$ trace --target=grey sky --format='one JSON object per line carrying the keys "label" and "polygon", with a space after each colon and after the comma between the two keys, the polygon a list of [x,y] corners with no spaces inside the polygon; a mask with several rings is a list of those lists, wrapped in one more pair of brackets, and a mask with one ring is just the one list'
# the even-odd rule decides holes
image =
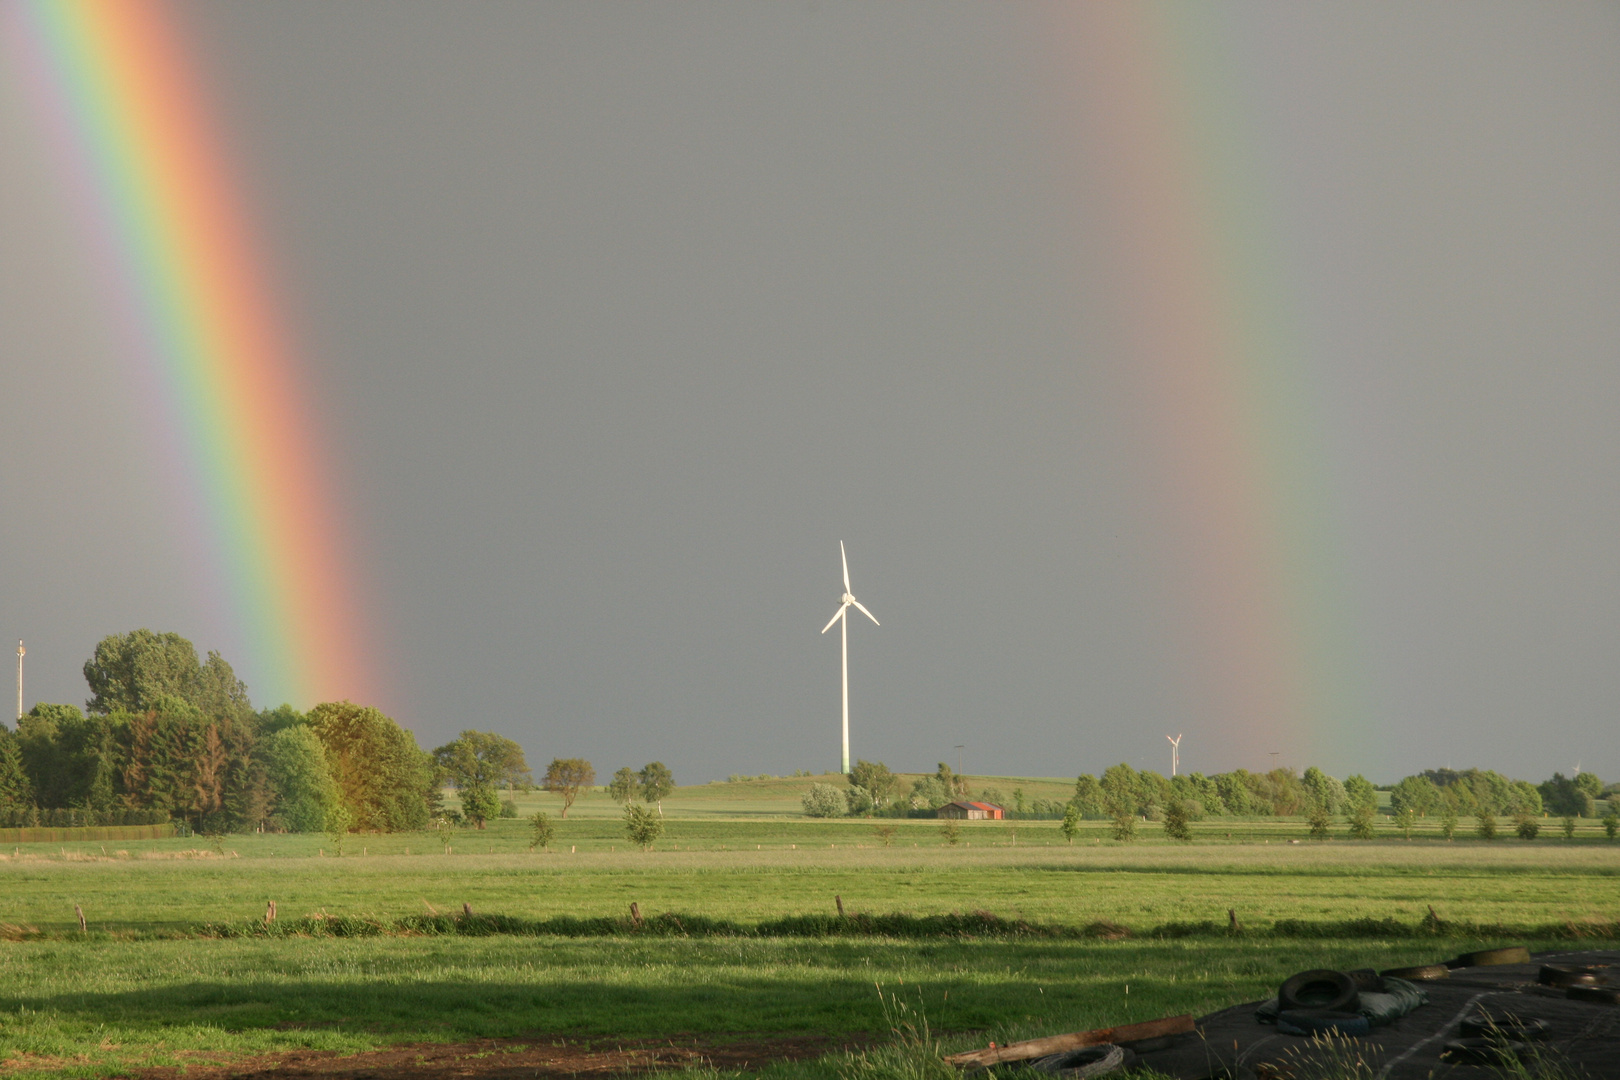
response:
{"label": "grey sky", "polygon": [[[273,242],[286,308],[307,351],[374,586],[389,707],[431,747],[465,726],[513,734],[535,762],[583,754],[602,771],[662,758],[682,781],[837,765],[837,637],[815,633],[837,608],[839,539],[848,543],[856,593],[884,623],[852,629],[853,752],[911,770],[956,756],[972,771],[1068,776],[1119,761],[1166,770],[1165,734],[1184,731],[1184,769],[1309,765],[1310,716],[1295,740],[1258,746],[1232,717],[1211,717],[1164,515],[1139,374],[1122,361],[1115,268],[1095,238],[1112,209],[1081,161],[1095,148],[1041,5],[213,3],[182,8]],[[1197,62],[1224,71],[1257,155],[1312,386],[1325,403],[1321,449],[1340,533],[1333,547],[1367,719],[1327,771],[1390,780],[1425,766],[1477,764],[1536,779],[1576,763],[1619,779],[1620,369],[1620,8],[1611,5],[1289,6],[1229,6]],[[0,477],[7,588],[0,592],[0,632],[29,638],[29,700],[83,701],[79,666],[102,634],[143,626],[180,632],[253,673],[198,567],[204,558],[97,284],[20,93],[2,85],[0,170],[0,331],[11,438]]]}

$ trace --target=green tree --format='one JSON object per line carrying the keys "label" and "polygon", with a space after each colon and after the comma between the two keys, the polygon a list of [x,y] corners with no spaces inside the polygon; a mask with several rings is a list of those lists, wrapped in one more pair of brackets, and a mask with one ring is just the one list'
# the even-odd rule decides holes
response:
{"label": "green tree", "polygon": [[625,807],[625,824],[627,837],[644,850],[648,850],[663,832],[663,822],[662,818],[643,806],[632,804]]}
{"label": "green tree", "polygon": [[104,716],[85,716],[76,706],[39,703],[18,720],[16,739],[22,768],[40,808],[87,808],[100,814],[113,809],[116,799],[117,749],[114,738],[114,723]]}
{"label": "green tree", "polygon": [[1443,836],[1449,841],[1453,839],[1459,824],[1459,813],[1457,800],[1448,793],[1444,793],[1440,805],[1440,825]]}
{"label": "green tree", "polygon": [[18,737],[0,723],[0,818],[8,820],[34,804],[32,788],[23,766]]}
{"label": "green tree", "polygon": [[1535,817],[1525,810],[1518,810],[1514,816],[1516,834],[1522,839],[1528,841],[1535,840],[1539,834],[1540,825]]}
{"label": "green tree", "polygon": [[659,817],[662,817],[662,799],[673,792],[675,785],[671,770],[661,762],[654,761],[644,766],[637,775],[639,790],[643,801],[657,804]]}
{"label": "green tree", "polygon": [[531,824],[531,839],[529,845],[531,851],[538,847],[543,850],[549,847],[555,836],[555,827],[547,814],[543,811],[534,813],[529,820]]}
{"label": "green tree", "polygon": [[340,802],[338,789],[328,768],[323,744],[314,732],[305,726],[283,728],[266,739],[264,754],[272,788],[276,797],[270,815],[271,823],[289,832],[319,832],[325,830],[327,817]]}
{"label": "green tree", "polygon": [[1313,800],[1325,806],[1329,813],[1338,813],[1345,803],[1348,794],[1343,785],[1314,766],[1309,766],[1301,777],[1301,783]]}
{"label": "green tree", "polygon": [[637,778],[635,772],[627,766],[623,766],[616,771],[611,781],[607,786],[608,794],[618,803],[622,806],[628,805],[635,796],[637,787]]}
{"label": "green tree", "polygon": [[1405,808],[1415,815],[1426,816],[1438,807],[1440,799],[1440,791],[1428,777],[1421,775],[1413,775],[1403,779],[1391,790],[1391,807],[1398,814]]}
{"label": "green tree", "polygon": [[1136,818],[1140,811],[1141,790],[1138,773],[1125,762],[1107,768],[1100,782],[1105,813],[1114,821],[1113,835],[1116,840],[1125,841],[1134,839]]}
{"label": "green tree", "polygon": [[1617,807],[1615,802],[1612,798],[1608,804],[1608,808],[1603,816],[1602,821],[1607,838],[1613,842],[1620,833],[1620,807]]}
{"label": "green tree", "polygon": [[801,804],[806,816],[822,818],[842,817],[848,815],[848,802],[844,791],[838,787],[821,783],[815,783],[802,795]]}
{"label": "green tree", "polygon": [[514,740],[497,734],[465,730],[454,740],[432,752],[439,772],[459,791],[464,816],[479,829],[485,828],[486,822],[500,813],[498,790],[503,785],[509,789],[518,781],[533,782],[521,747]]}
{"label": "green tree", "polygon": [[1074,838],[1079,831],[1081,816],[1078,807],[1072,801],[1066,805],[1063,818],[1059,828],[1067,843],[1072,845]]}
{"label": "green tree", "polygon": [[1357,774],[1344,779],[1343,786],[1349,806],[1353,809],[1363,807],[1371,808],[1376,814],[1377,800],[1377,791],[1373,784],[1361,775]]}
{"label": "green tree", "polygon": [[543,789],[561,796],[563,800],[562,816],[565,820],[567,812],[583,791],[595,782],[595,772],[589,761],[581,758],[553,759],[541,783]]}
{"label": "green tree", "polygon": [[347,807],[340,804],[329,810],[326,819],[326,829],[336,855],[341,857],[344,843],[348,834],[354,826],[353,816]]}
{"label": "green tree", "polygon": [[1246,815],[1254,813],[1252,789],[1247,781],[1249,776],[1246,770],[1241,770],[1215,776],[1214,781],[1222,803],[1231,815]]}
{"label": "green tree", "polygon": [[874,809],[881,810],[894,800],[900,787],[900,779],[881,761],[873,763],[858,759],[848,776],[851,785],[863,788],[871,798]]}
{"label": "green tree", "polygon": [[1410,840],[1416,817],[1415,809],[1408,803],[1402,805],[1396,809],[1393,818],[1394,824],[1403,834],[1404,838]]}
{"label": "green tree", "polygon": [[1075,793],[1071,802],[1082,816],[1100,817],[1104,815],[1104,796],[1101,786],[1095,777],[1089,774],[1082,774],[1076,780]]}
{"label": "green tree", "polygon": [[1325,804],[1313,801],[1310,806],[1307,818],[1309,825],[1309,834],[1313,839],[1326,840],[1330,838],[1331,832],[1332,817]]}
{"label": "green tree", "polygon": [[351,817],[354,830],[390,832],[424,829],[430,820],[429,803],[437,783],[432,757],[420,749],[413,735],[377,709],[344,701],[319,704],[309,714],[309,727],[321,741],[329,769],[339,791],[340,805]]}
{"label": "green tree", "polygon": [[1124,762],[1106,769],[1100,781],[1104,812],[1111,817],[1129,816],[1134,817],[1139,813],[1142,805],[1140,776],[1132,767]]}
{"label": "green tree", "polygon": [[1566,815],[1561,818],[1562,832],[1566,839],[1573,839],[1577,825],[1577,818],[1572,815]]}
{"label": "green tree", "polygon": [[1475,814],[1476,824],[1475,829],[1476,833],[1481,839],[1492,840],[1496,837],[1497,829],[1497,823],[1494,813],[1482,807]]}
{"label": "green tree", "polygon": [[1374,827],[1376,816],[1375,807],[1365,801],[1354,801],[1348,814],[1349,834],[1352,838],[1366,840],[1373,839],[1375,834]]}
{"label": "green tree", "polygon": [[1164,805],[1164,815],[1163,828],[1167,837],[1173,840],[1189,842],[1193,839],[1188,819],[1187,808],[1180,798],[1171,796]]}
{"label": "green tree", "polygon": [[210,720],[244,721],[252,712],[246,688],[219,654],[210,651],[205,662],[200,664],[194,644],[178,634],[140,630],[104,637],[82,669],[92,695],[86,706],[92,713],[103,714],[119,711],[138,713],[154,708],[163,696],[175,697],[197,707]]}

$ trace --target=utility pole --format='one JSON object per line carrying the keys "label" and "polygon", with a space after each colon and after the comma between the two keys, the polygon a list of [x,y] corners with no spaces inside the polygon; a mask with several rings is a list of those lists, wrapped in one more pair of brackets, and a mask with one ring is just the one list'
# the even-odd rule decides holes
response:
{"label": "utility pole", "polygon": [[23,705],[24,700],[23,683],[23,658],[26,652],[22,639],[19,639],[17,651],[18,662],[17,681],[17,720],[22,719],[24,710]]}

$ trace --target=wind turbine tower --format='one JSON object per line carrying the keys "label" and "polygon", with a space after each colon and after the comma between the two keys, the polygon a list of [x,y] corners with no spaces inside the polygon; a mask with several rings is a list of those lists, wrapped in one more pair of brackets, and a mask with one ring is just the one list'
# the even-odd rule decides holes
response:
{"label": "wind turbine tower", "polygon": [[1166,736],[1167,740],[1172,744],[1172,777],[1176,777],[1179,764],[1179,744],[1183,736],[1181,733],[1174,737]]}
{"label": "wind turbine tower", "polygon": [[841,623],[842,689],[842,771],[847,775],[850,770],[849,737],[849,685],[848,680],[847,611],[852,606],[868,617],[876,625],[880,625],[876,619],[851,593],[847,556],[842,540],[840,546],[843,570],[844,590],[839,609],[823,630],[823,635],[836,623]]}
{"label": "wind turbine tower", "polygon": [[17,717],[20,721],[23,716],[23,704],[24,700],[23,689],[23,659],[26,652],[23,642],[20,638],[17,650],[18,664],[17,687]]}

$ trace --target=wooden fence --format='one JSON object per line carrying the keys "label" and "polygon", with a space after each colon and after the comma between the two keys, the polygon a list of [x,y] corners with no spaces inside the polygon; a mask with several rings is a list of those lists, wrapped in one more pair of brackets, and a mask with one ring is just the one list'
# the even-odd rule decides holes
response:
{"label": "wooden fence", "polygon": [[37,842],[112,841],[146,840],[169,838],[176,835],[176,826],[172,823],[141,825],[75,827],[42,827],[0,828],[0,843],[9,844]]}

